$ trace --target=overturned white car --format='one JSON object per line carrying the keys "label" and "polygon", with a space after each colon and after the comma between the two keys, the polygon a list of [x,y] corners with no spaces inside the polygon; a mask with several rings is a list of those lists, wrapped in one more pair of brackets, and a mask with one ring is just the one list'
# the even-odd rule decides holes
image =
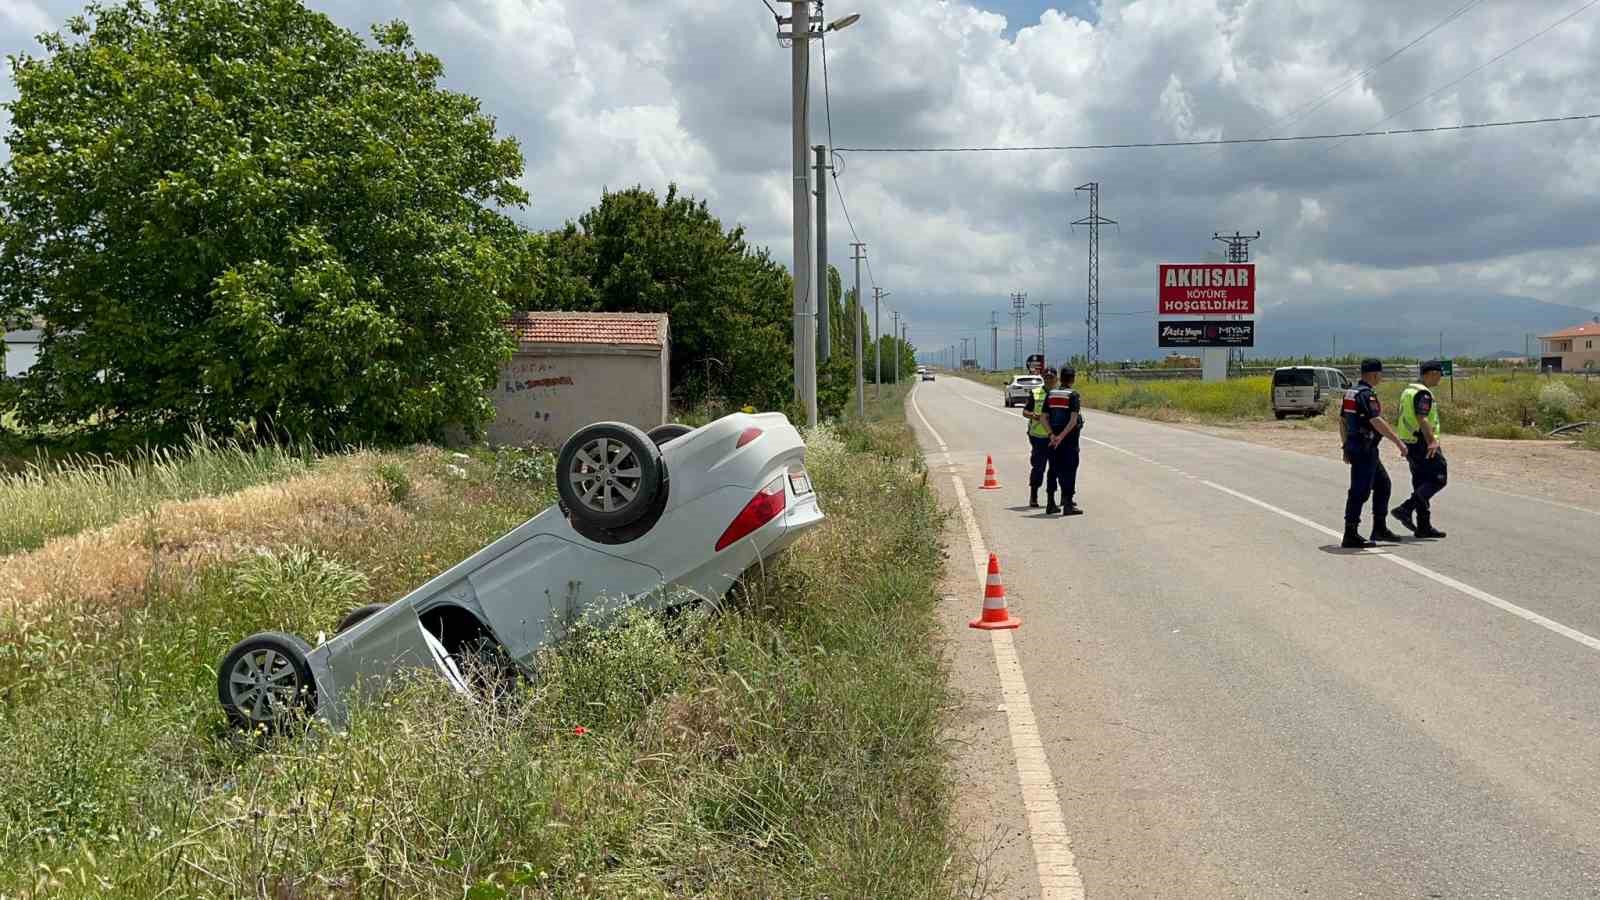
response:
{"label": "overturned white car", "polygon": [[332,722],[342,722],[353,688],[369,694],[382,689],[385,676],[407,667],[433,669],[464,694],[470,692],[465,663],[493,660],[529,671],[539,648],[560,637],[566,626],[594,607],[636,603],[661,608],[722,596],[747,568],[780,552],[823,517],[805,469],[805,445],[798,431],[781,413],[730,415],[698,429],[669,423],[647,433],[625,423],[599,423],[583,428],[567,440],[558,457],[556,476],[561,501],[395,602],[362,607],[346,616],[334,636],[315,647],[297,636],[265,631],[242,640],[225,655],[218,670],[218,697],[230,719],[243,726],[271,725],[290,713],[312,712]]}

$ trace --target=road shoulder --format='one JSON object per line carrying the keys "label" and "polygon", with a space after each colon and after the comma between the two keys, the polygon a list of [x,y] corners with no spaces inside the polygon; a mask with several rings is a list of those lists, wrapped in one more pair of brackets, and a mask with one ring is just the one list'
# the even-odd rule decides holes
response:
{"label": "road shoulder", "polygon": [[982,602],[969,561],[972,553],[959,513],[949,466],[913,414],[908,416],[928,464],[929,478],[947,515],[940,538],[945,562],[938,585],[941,601],[937,610],[939,651],[950,680],[952,705],[943,710],[944,734],[956,792],[953,813],[954,830],[974,865],[979,897],[1034,898],[1041,895],[1029,834],[1025,803],[1016,774],[1016,762],[991,641],[966,624],[978,615]]}

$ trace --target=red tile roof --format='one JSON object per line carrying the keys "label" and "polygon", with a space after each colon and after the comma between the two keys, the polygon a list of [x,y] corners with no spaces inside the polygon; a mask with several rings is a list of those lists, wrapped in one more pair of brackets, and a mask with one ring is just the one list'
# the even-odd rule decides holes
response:
{"label": "red tile roof", "polygon": [[521,344],[597,344],[619,346],[664,347],[667,341],[668,317],[662,314],[564,312],[522,312],[503,323],[516,336]]}
{"label": "red tile roof", "polygon": [[1600,336],[1600,322],[1591,321],[1583,324],[1545,335],[1540,335],[1541,339],[1552,339],[1594,336]]}

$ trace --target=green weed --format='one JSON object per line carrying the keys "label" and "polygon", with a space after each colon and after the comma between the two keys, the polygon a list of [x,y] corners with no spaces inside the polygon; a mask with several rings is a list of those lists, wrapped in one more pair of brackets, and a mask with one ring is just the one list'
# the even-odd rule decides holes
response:
{"label": "green weed", "polygon": [[938,711],[948,689],[931,646],[941,512],[925,487],[909,434],[891,420],[810,431],[808,464],[829,520],[778,560],[749,574],[718,615],[622,613],[603,628],[584,626],[541,659],[537,678],[498,703],[468,704],[431,678],[400,678],[380,700],[357,707],[344,734],[313,726],[305,733],[247,741],[224,727],[215,697],[214,665],[239,636],[269,627],[314,636],[356,604],[395,598],[554,500],[547,459],[541,454],[479,452],[456,462],[431,450],[397,461],[413,487],[404,509],[371,492],[382,516],[347,515],[344,531],[290,530],[295,542],[155,586],[146,604],[110,612],[90,611],[82,624],[51,618],[0,644],[0,738],[12,764],[0,770],[0,895],[80,897],[341,896],[495,897],[842,896],[946,897],[955,892],[944,760],[937,743]]}
{"label": "green weed", "polygon": [[375,467],[374,473],[380,489],[390,502],[398,504],[403,502],[410,496],[412,485],[411,479],[402,466],[392,462],[384,462]]}

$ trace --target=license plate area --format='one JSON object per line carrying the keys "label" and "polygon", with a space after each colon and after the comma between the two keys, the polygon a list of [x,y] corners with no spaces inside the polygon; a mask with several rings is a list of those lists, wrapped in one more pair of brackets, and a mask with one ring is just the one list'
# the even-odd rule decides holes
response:
{"label": "license plate area", "polygon": [[788,477],[792,492],[797,496],[801,496],[812,493],[813,487],[808,474],[803,468],[797,467],[789,470]]}

